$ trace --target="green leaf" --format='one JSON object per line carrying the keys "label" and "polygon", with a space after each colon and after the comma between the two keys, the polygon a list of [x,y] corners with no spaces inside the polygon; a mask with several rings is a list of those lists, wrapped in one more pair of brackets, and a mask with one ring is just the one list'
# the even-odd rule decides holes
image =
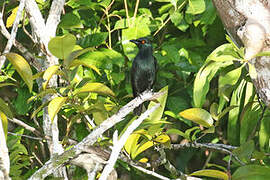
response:
{"label": "green leaf", "polygon": [[205,0],[206,4],[206,9],[202,15],[201,20],[200,18],[200,23],[203,24],[204,24],[208,25],[213,23],[216,18],[216,10],[211,0]]}
{"label": "green leaf", "polygon": [[104,95],[115,96],[114,92],[108,87],[105,85],[101,83],[88,83],[86,84],[82,87],[75,90],[74,93],[77,94],[81,93],[92,92]]}
{"label": "green leaf", "polygon": [[74,60],[70,65],[70,67],[75,67],[80,65],[90,68],[96,72],[97,74],[101,76],[101,73],[99,69],[94,65],[92,65],[80,60]]}
{"label": "green leaf", "polygon": [[52,65],[54,66],[50,66],[44,73],[43,76],[44,82],[42,84],[43,90],[45,90],[49,81],[54,74],[56,73],[59,68],[59,66],[57,65]]}
{"label": "green leaf", "polygon": [[214,61],[229,61],[237,59],[236,55],[233,54],[235,53],[234,46],[231,44],[228,43],[224,44],[215,49],[207,58],[207,61],[211,60]]}
{"label": "green leaf", "polygon": [[2,111],[7,117],[12,118],[13,118],[13,116],[12,112],[9,107],[10,106],[6,105],[5,101],[1,98],[0,99],[0,111]]}
{"label": "green leaf", "polygon": [[27,85],[30,92],[32,91],[33,84],[32,71],[27,61],[21,56],[15,53],[8,53],[6,54],[5,55],[8,60],[9,60],[26,84]]}
{"label": "green leaf", "polygon": [[182,13],[180,13],[176,11],[170,15],[171,19],[171,20],[176,27],[180,30],[184,32],[186,31],[189,26],[185,21]]}
{"label": "green leaf", "polygon": [[188,135],[181,131],[177,129],[170,129],[165,132],[168,134],[176,134],[181,136],[188,140],[190,139]]}
{"label": "green leaf", "polygon": [[233,153],[241,160],[246,163],[249,163],[251,160],[253,151],[255,150],[255,146],[253,141],[251,139],[250,141],[246,141],[246,142],[236,149],[233,150]]}
{"label": "green leaf", "polygon": [[239,168],[233,173],[232,178],[234,180],[263,180],[270,179],[270,168],[266,166],[258,165],[247,165]]}
{"label": "green leaf", "polygon": [[[153,122],[155,121],[159,121],[161,118],[163,114],[164,109],[165,107],[168,94],[168,86],[166,86],[159,91],[159,92],[163,92],[165,93],[161,96],[157,98],[157,100],[160,104],[160,106],[150,115],[148,119]],[[151,101],[149,105],[148,104],[148,109],[150,109],[157,104],[155,103],[157,102]]]}
{"label": "green leaf", "polygon": [[219,81],[219,87],[222,87],[226,85],[235,85],[239,79],[242,71],[242,68],[243,66],[240,67],[235,69],[229,72],[223,76],[220,76]]}
{"label": "green leaf", "polygon": [[186,12],[187,14],[191,14],[196,15],[194,14],[199,14],[205,11],[205,1],[203,0],[189,0],[189,2]]}
{"label": "green leaf", "polygon": [[228,174],[227,174],[224,172],[217,170],[207,169],[203,169],[205,170],[200,170],[192,173],[192,174],[189,175],[194,176],[199,176],[210,177],[219,179],[228,180],[229,180],[229,178]]}
{"label": "green leaf", "polygon": [[105,40],[106,40],[108,36],[108,32],[99,32],[101,33],[96,33],[88,35],[81,39],[79,39],[79,43],[83,48],[90,47],[98,46],[105,42]]}
{"label": "green leaf", "polygon": [[0,89],[1,87],[10,86],[18,86],[16,84],[10,83],[0,83]]}
{"label": "green leaf", "polygon": [[6,115],[1,111],[0,112],[0,116],[2,123],[1,121],[3,129],[4,131],[6,141],[7,140],[8,126],[8,120]]}
{"label": "green leaf", "polygon": [[136,54],[137,54],[138,50],[135,44],[131,42],[129,42],[129,40],[134,39],[138,39],[138,38],[147,36],[151,34],[151,32],[149,28],[150,23],[150,19],[147,17],[141,16],[134,19],[135,18],[130,18],[130,25],[127,29],[123,29],[122,32],[122,43],[124,52],[126,55],[130,60],[134,58],[135,58]]}
{"label": "green leaf", "polygon": [[114,28],[114,30],[127,28],[128,27],[127,20],[125,19],[121,19],[117,21],[116,22]]}
{"label": "green leaf", "polygon": [[57,97],[55,98],[51,101],[50,102],[48,106],[48,113],[51,120],[52,122],[54,119],[54,118],[61,108],[65,103],[67,99],[67,97]]}
{"label": "green leaf", "polygon": [[193,97],[193,99],[195,107],[202,107],[203,103],[204,104],[206,97],[207,94],[209,90],[210,82],[214,76],[220,68],[228,66],[232,64],[234,62],[230,61],[220,62],[216,62],[210,61],[201,68],[197,74],[194,82]]}
{"label": "green leaf", "polygon": [[76,37],[74,35],[70,34],[67,34],[65,35],[52,38],[48,44],[48,47],[51,53],[55,56],[60,59],[66,59],[68,56],[72,51],[76,43]]}
{"label": "green leaf", "polygon": [[83,26],[79,18],[79,17],[72,13],[68,13],[64,15],[61,20],[58,26],[62,28],[68,29],[73,28],[83,28]]}
{"label": "green leaf", "polygon": [[41,97],[41,98],[48,94],[52,94],[57,93],[56,89],[46,89],[42,91],[38,94],[29,98],[27,101],[27,103],[29,103],[35,99]]}
{"label": "green leaf", "polygon": [[196,123],[206,127],[211,127],[213,124],[213,120],[210,113],[203,109],[199,108],[192,108],[185,110],[179,113],[179,115],[186,119],[190,120]]}
{"label": "green leaf", "polygon": [[252,64],[248,63],[249,70],[249,74],[252,80],[253,79],[257,79],[257,74],[255,66]]}

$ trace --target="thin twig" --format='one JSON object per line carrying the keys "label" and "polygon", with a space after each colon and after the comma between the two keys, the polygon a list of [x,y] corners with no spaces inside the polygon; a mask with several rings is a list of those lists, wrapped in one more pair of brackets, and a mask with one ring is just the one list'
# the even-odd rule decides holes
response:
{"label": "thin twig", "polygon": [[[153,36],[155,36],[167,23],[171,20],[171,16],[168,17],[168,18],[159,28],[154,34]],[[186,0],[183,2],[182,3],[175,11],[179,11],[178,10],[183,8],[186,3]]]}
{"label": "thin twig", "polygon": [[106,180],[109,175],[113,169],[114,166],[117,160],[121,150],[131,134],[143,121],[145,119],[152,113],[161,105],[159,104],[157,104],[145,112],[137,119],[132,122],[128,127],[124,133],[118,141],[118,131],[115,131],[113,140],[114,140],[113,144],[114,143],[110,157],[109,161],[108,159],[108,163],[105,167],[99,179],[102,180]]}
{"label": "thin twig", "polygon": [[164,94],[164,92],[154,93],[153,93],[149,91],[145,91],[138,97],[134,99],[127,104],[123,107],[115,114],[106,120],[104,121],[98,126],[86,137],[79,143],[73,147],[66,151],[58,155],[58,158],[60,158],[63,160],[60,162],[56,161],[52,158],[43,165],[45,166],[42,167],[33,174],[29,179],[30,180],[36,179],[45,178],[52,173],[58,168],[62,166],[67,162],[77,156],[86,148],[83,147],[88,146],[86,147],[93,145],[102,134],[106,131],[112,127],[117,123],[122,121],[126,115],[133,111],[133,109],[137,107],[144,102],[154,98],[157,98]]}
{"label": "thin twig", "polygon": [[30,126],[22,121],[15,118],[8,118],[8,120],[19,125],[20,126],[24,127],[25,129],[30,131],[36,135],[38,136],[42,136],[40,132],[34,128],[35,127]]}
{"label": "thin twig", "polygon": [[[136,3],[134,12],[133,19],[135,19],[137,15],[138,8],[139,6],[140,0],[137,0]],[[135,21],[134,20],[134,22],[135,22]]]}
{"label": "thin twig", "polygon": [[128,13],[128,9],[127,0],[124,0],[124,4],[126,13],[127,23],[128,21],[128,25],[130,28],[130,22]]}
{"label": "thin twig", "polygon": [[20,134],[9,132],[7,133],[14,136],[18,136],[25,137],[31,139],[42,141],[44,139],[40,138],[27,135]]}
{"label": "thin twig", "polygon": [[[173,144],[172,143],[171,148],[176,150],[179,149],[186,147],[200,148],[204,148],[216,150],[220,151],[224,153],[232,155],[235,159],[236,160],[242,165],[245,165],[245,163],[240,160],[235,154],[228,149],[221,146],[219,145],[221,144],[215,145],[217,144],[207,143],[202,143],[190,142],[192,143],[178,144]],[[229,146],[230,148],[232,147],[230,146]],[[225,146],[227,145],[222,145]],[[235,146],[234,148],[236,148]]]}
{"label": "thin twig", "polygon": [[[3,53],[8,53],[11,49],[13,44],[14,44],[17,32],[18,27],[20,20],[25,4],[25,0],[20,0],[20,2],[16,15],[16,17],[13,23],[11,34],[10,38],[9,38]],[[4,64],[4,63],[6,59],[6,57],[4,56],[0,56],[0,70]]]}

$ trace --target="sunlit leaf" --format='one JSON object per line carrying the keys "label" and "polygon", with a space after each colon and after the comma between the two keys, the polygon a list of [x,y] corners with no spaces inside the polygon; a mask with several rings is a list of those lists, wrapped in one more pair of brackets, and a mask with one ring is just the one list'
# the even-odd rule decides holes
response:
{"label": "sunlit leaf", "polygon": [[0,83],[0,87],[11,86],[18,86],[16,84],[12,83]]}
{"label": "sunlit leaf", "polygon": [[228,174],[227,174],[224,172],[217,170],[207,169],[203,169],[205,170],[200,170],[192,173],[189,175],[194,176],[199,176],[210,177],[219,179],[228,180],[229,178]]}
{"label": "sunlit leaf", "polygon": [[186,12],[187,14],[191,14],[196,15],[194,14],[199,14],[205,11],[205,1],[203,0],[188,0],[189,4],[188,2],[188,6]]}
{"label": "sunlit leaf", "polygon": [[7,28],[13,27],[12,26],[15,20],[19,6],[18,6],[16,7],[12,10],[12,11],[11,15],[7,18],[6,25]]}
{"label": "sunlit leaf", "polygon": [[179,115],[186,119],[190,120],[196,123],[206,127],[209,127],[213,125],[213,120],[210,114],[210,113],[203,109],[199,108],[191,108],[186,110],[185,110],[179,113]]}
{"label": "sunlit leaf", "polygon": [[249,70],[249,74],[252,79],[257,79],[257,74],[255,66],[252,64],[248,63]]}
{"label": "sunlit leaf", "polygon": [[33,84],[32,75],[32,71],[27,61],[21,56],[15,53],[8,53],[4,55],[7,57],[7,58],[15,68],[16,70],[24,81],[28,87],[30,92],[32,91]]}
{"label": "sunlit leaf", "polygon": [[100,94],[105,95],[115,96],[114,92],[108,87],[105,85],[101,83],[88,83],[86,84],[82,87],[75,90],[75,94],[88,92],[92,92]]}
{"label": "sunlit leaf", "polygon": [[154,145],[154,142],[152,141],[148,141],[142,144],[142,145],[137,148],[135,152],[131,154],[132,159],[136,158],[138,155],[148,149]]}
{"label": "sunlit leaf", "polygon": [[70,34],[67,34],[65,35],[52,38],[48,44],[48,47],[51,53],[55,56],[60,59],[66,59],[68,56],[72,51],[76,43],[76,37],[74,35]]}
{"label": "sunlit leaf", "polygon": [[4,131],[5,137],[7,140],[8,126],[8,120],[6,115],[1,111],[0,110],[0,115],[2,122],[1,121],[3,129]]}
{"label": "sunlit leaf", "polygon": [[232,85],[236,84],[238,80],[240,77],[242,70],[242,68],[243,66],[240,67],[235,69],[229,72],[223,76],[220,76],[219,81],[219,86],[225,86],[226,84],[231,85]]}
{"label": "sunlit leaf", "polygon": [[44,72],[43,77],[44,81],[42,85],[44,91],[46,89],[47,85],[51,78],[57,71],[59,68],[59,66],[58,65],[54,65],[52,66],[51,66]]}
{"label": "sunlit leaf", "polygon": [[[160,106],[150,115],[148,119],[154,122],[155,121],[159,121],[161,118],[163,114],[164,109],[165,107],[168,94],[168,86],[166,86],[159,91],[160,92],[164,92],[164,94],[157,98],[157,100],[160,104]],[[148,104],[148,109],[150,109],[157,104],[155,103],[157,102],[151,101],[149,105]]]}
{"label": "sunlit leaf", "polygon": [[79,60],[76,60],[72,61],[72,62],[70,66],[71,67],[82,65],[83,66],[88,67],[92,69],[96,72],[97,72],[97,74],[101,75],[101,74],[98,68],[94,65],[89,64]]}
{"label": "sunlit leaf", "polygon": [[67,99],[67,97],[57,97],[55,98],[50,102],[48,106],[48,110],[49,116],[52,121],[54,120],[54,118],[61,108],[65,103]]}

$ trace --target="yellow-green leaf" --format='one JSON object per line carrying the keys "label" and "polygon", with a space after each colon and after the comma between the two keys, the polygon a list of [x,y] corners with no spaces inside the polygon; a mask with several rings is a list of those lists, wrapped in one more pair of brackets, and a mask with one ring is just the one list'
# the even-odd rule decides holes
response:
{"label": "yellow-green leaf", "polygon": [[49,104],[48,107],[48,111],[50,119],[53,121],[54,118],[66,101],[67,99],[67,97],[58,97],[54,98]]}
{"label": "yellow-green leaf", "polygon": [[30,92],[32,91],[33,82],[32,75],[32,71],[27,61],[21,56],[15,53],[8,53],[4,55],[7,57],[7,58],[15,68],[16,70],[19,74],[23,80],[24,80],[28,87]]}
{"label": "yellow-green leaf", "polygon": [[13,27],[12,26],[15,20],[17,13],[18,7],[19,6],[15,7],[12,11],[11,15],[7,18],[6,25],[7,28]]}
{"label": "yellow-green leaf", "polygon": [[132,159],[135,159],[138,155],[154,145],[154,141],[147,141],[147,142],[143,144],[138,148],[137,148],[135,152],[131,154]]}
{"label": "yellow-green leaf", "polygon": [[124,147],[127,153],[131,155],[131,154],[135,154],[132,152],[135,152],[137,149],[139,145],[137,143],[142,134],[146,133],[146,131],[142,129],[140,130],[139,130],[133,133],[129,136],[127,141],[126,142]]}
{"label": "yellow-green leaf", "polygon": [[101,83],[88,83],[86,84],[82,87],[77,89],[76,91],[75,89],[75,94],[88,92],[92,92],[105,95],[115,96],[114,92],[108,87],[105,85]]}
{"label": "yellow-green leaf", "polygon": [[0,99],[0,111],[2,111],[7,117],[12,118],[13,118],[13,115],[9,107],[5,102],[4,99],[3,101],[1,97]]}
{"label": "yellow-green leaf", "polygon": [[43,79],[45,80],[42,85],[44,91],[46,88],[48,83],[52,76],[56,73],[59,68],[59,67],[58,65],[55,65],[51,66],[45,71],[43,75]]}
{"label": "yellow-green leaf", "polygon": [[[161,118],[163,114],[164,109],[165,107],[168,94],[168,86],[166,86],[159,91],[160,92],[164,92],[164,94],[158,98],[157,97],[157,101],[161,104],[160,105],[149,117],[149,121],[150,120],[154,122],[155,121],[159,121]],[[148,104],[148,109],[150,109],[157,104],[155,103],[157,102],[151,101],[149,105]]]}
{"label": "yellow-green leaf", "polygon": [[55,56],[60,59],[66,59],[72,51],[76,43],[76,37],[74,35],[70,34],[67,34],[63,36],[60,36],[52,38],[48,44],[48,47],[51,53]]}
{"label": "yellow-green leaf", "polygon": [[252,79],[256,79],[257,78],[257,74],[255,66],[252,64],[248,63],[249,70],[249,74],[251,78]]}
{"label": "yellow-green leaf", "polygon": [[210,113],[203,109],[199,108],[191,108],[186,110],[185,110],[179,113],[179,115],[186,119],[187,119],[203,126],[208,127],[212,126],[213,124],[213,120],[210,114]]}
{"label": "yellow-green leaf", "polygon": [[0,83],[0,87],[11,86],[16,86],[16,84],[10,83]]}
{"label": "yellow-green leaf", "polygon": [[8,120],[6,115],[1,111],[0,110],[0,115],[2,122],[2,124],[5,136],[5,139],[7,139],[8,127]]}
{"label": "yellow-green leaf", "polygon": [[27,103],[29,103],[36,98],[41,97],[41,98],[48,94],[53,94],[57,92],[55,89],[44,89],[46,90],[42,91],[38,94],[29,98],[27,101]]}
{"label": "yellow-green leaf", "polygon": [[167,135],[165,134],[161,134],[163,135],[160,135],[154,139],[155,142],[164,143],[168,142],[169,140],[170,142],[170,137]]}
{"label": "yellow-green leaf", "polygon": [[80,65],[91,68],[92,69],[98,73],[100,76],[101,74],[98,68],[94,65],[88,64],[82,61],[78,60],[73,60],[71,64],[70,63],[70,67],[79,66]]}
{"label": "yellow-green leaf", "polygon": [[206,170],[201,170],[194,172],[191,174],[189,175],[194,176],[199,176],[210,177],[220,179],[227,180],[229,179],[228,175],[224,172],[218,170],[204,169]]}

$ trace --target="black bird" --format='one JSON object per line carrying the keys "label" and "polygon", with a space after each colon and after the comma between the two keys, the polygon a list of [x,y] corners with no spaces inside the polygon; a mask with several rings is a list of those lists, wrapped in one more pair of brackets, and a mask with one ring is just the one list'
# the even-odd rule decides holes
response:
{"label": "black bird", "polygon": [[[131,75],[131,81],[133,92],[133,94],[134,98],[138,96],[139,96],[139,94],[146,90],[150,90],[152,89],[156,79],[157,65],[157,61],[155,57],[153,55],[153,50],[152,46],[150,42],[147,38],[143,37],[135,40],[130,40],[130,42],[132,42],[136,44],[139,49],[138,53],[134,59],[132,64]],[[143,105],[141,104],[139,107],[135,108],[133,113],[136,115],[140,115],[141,114]]]}

